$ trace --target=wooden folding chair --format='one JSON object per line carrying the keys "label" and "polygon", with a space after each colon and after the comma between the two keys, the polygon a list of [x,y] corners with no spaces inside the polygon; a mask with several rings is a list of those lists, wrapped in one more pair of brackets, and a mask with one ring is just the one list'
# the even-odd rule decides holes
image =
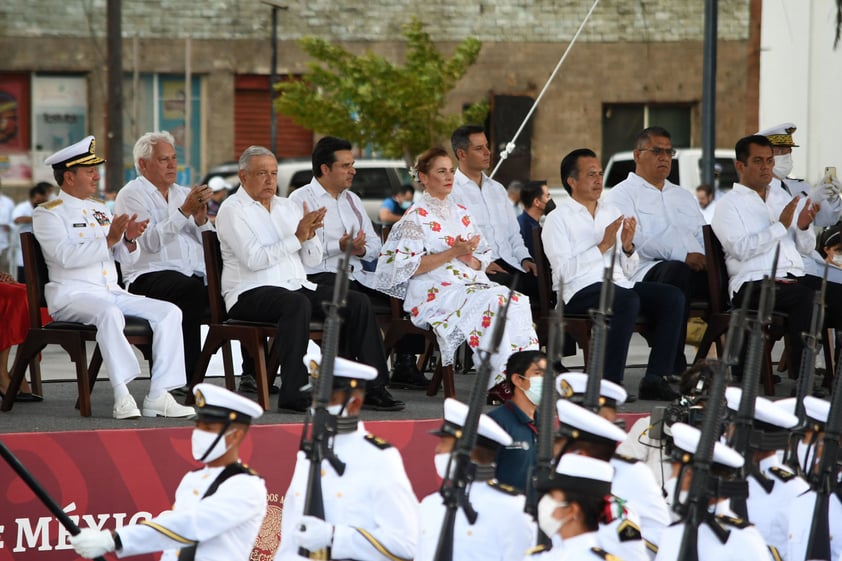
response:
{"label": "wooden folding chair", "polygon": [[[708,325],[696,355],[696,361],[706,358],[711,346],[715,344],[718,357],[723,358],[721,339],[727,332],[730,320],[731,311],[728,290],[728,277],[723,248],[710,225],[704,225],[703,232],[705,244],[706,264],[710,296],[710,312],[706,320]],[[774,383],[772,370],[771,351],[775,342],[786,334],[786,315],[775,311],[772,315],[772,323],[766,327],[767,333],[761,380],[766,395],[774,395]]]}
{"label": "wooden folding chair", "polygon": [[[11,382],[0,407],[3,412],[11,410],[25,372],[29,368],[33,391],[40,394],[42,389],[38,354],[49,344],[59,344],[70,356],[71,361],[75,363],[79,398],[77,404],[81,416],[91,416],[91,391],[102,361],[100,350],[97,345],[89,369],[86,356],[86,341],[96,341],[97,330],[95,326],[74,322],[53,321],[42,326],[40,307],[46,306],[44,287],[49,281],[48,268],[39,244],[33,233],[20,233],[29,306],[30,328],[24,342],[18,347],[11,374]],[[152,367],[152,329],[145,319],[126,315],[124,333],[129,342],[139,348]]]}

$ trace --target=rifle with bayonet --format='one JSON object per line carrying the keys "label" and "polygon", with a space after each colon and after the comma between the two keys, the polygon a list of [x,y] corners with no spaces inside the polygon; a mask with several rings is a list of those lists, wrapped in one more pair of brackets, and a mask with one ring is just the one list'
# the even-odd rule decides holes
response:
{"label": "rifle with bayonet", "polygon": [[794,414],[798,417],[798,423],[790,432],[789,441],[783,461],[793,472],[805,478],[807,467],[799,464],[797,451],[799,442],[804,438],[809,424],[807,420],[803,399],[812,392],[815,370],[815,362],[818,351],[820,335],[824,322],[825,303],[828,269],[829,265],[825,264],[823,278],[820,291],[814,293],[810,331],[802,334],[804,341],[804,347],[798,380],[796,386],[796,398]]}
{"label": "rifle with bayonet", "polygon": [[[332,300],[323,304],[326,317],[324,324],[321,362],[316,371],[315,364],[309,365],[314,382],[313,392],[313,403],[305,418],[300,447],[309,461],[309,470],[304,503],[303,514],[325,519],[324,504],[321,481],[322,461],[327,460],[338,475],[342,476],[346,466],[334,453],[333,444],[337,429],[335,416],[331,415],[327,409],[333,392],[333,380],[335,359],[337,354],[342,320],[340,310],[346,305],[349,277],[349,263],[352,244],[347,242],[345,252],[338,265],[333,292]],[[300,548],[298,554],[306,558],[315,559],[329,559],[329,551],[310,551]]]}
{"label": "rifle with bayonet", "polygon": [[[752,442],[752,436],[757,389],[763,367],[763,360],[767,337],[767,327],[771,322],[775,296],[775,281],[780,249],[779,244],[775,251],[771,272],[762,279],[757,314],[751,325],[743,370],[742,390],[740,404],[734,420],[734,429],[729,445],[745,459],[739,478],[745,480],[749,474],[762,484],[766,478],[757,469],[752,457],[755,447]],[[748,520],[746,497],[738,496],[731,498],[731,507],[739,517]]]}
{"label": "rifle with bayonet", "polygon": [[604,269],[603,279],[600,292],[599,308],[590,312],[592,323],[590,343],[590,350],[588,360],[588,375],[585,395],[582,406],[594,412],[598,412],[600,407],[600,387],[604,372],[608,333],[608,322],[612,313],[612,309],[614,293],[614,284],[613,275],[616,256],[616,250],[618,241],[612,247],[610,260]]}
{"label": "rifle with bayonet", "polygon": [[469,502],[469,489],[474,477],[474,465],[471,460],[471,455],[477,441],[479,421],[485,401],[491,373],[491,357],[497,352],[503,337],[508,310],[517,280],[517,274],[513,280],[505,305],[499,310],[487,349],[483,351],[475,382],[468,405],[468,410],[461,434],[456,440],[440,490],[445,508],[445,512],[434,557],[434,561],[453,561],[454,528],[457,512],[460,508],[471,525],[477,520],[477,513]]}
{"label": "rifle with bayonet", "polygon": [[839,473],[840,439],[842,435],[842,381],[842,365],[837,361],[834,380],[834,384],[828,416],[822,441],[823,446],[820,459],[807,476],[815,496],[815,500],[805,559],[831,561],[829,517],[829,503],[831,495],[839,492]]}
{"label": "rifle with bayonet", "polygon": [[[564,345],[564,330],[562,288],[558,290],[558,306],[551,311],[548,319],[547,364],[542,377],[543,388],[538,413],[539,417],[538,436],[538,442],[535,467],[532,476],[532,486],[527,492],[526,512],[533,516],[537,521],[537,503],[539,499],[537,489],[546,488],[554,472],[553,451],[553,433],[555,421],[555,402],[556,398],[555,379],[560,369],[561,363],[561,355]],[[537,544],[547,546],[551,545],[551,540],[538,527],[537,534]],[[560,280],[560,287],[564,282]]]}
{"label": "rifle with bayonet", "polygon": [[[706,523],[722,544],[727,541],[729,533],[716,522],[714,514],[709,511],[710,501],[718,496],[727,485],[711,472],[715,442],[720,438],[721,422],[725,410],[724,398],[729,369],[738,362],[745,332],[744,325],[752,289],[750,285],[740,308],[732,311],[723,354],[712,370],[710,393],[705,407],[700,438],[693,460],[692,471],[692,478],[687,498],[683,503],[676,501],[672,509],[678,513],[684,526],[677,559],[684,561],[698,561],[698,530],[702,523]],[[682,471],[679,475],[677,486],[687,476],[686,471]]]}

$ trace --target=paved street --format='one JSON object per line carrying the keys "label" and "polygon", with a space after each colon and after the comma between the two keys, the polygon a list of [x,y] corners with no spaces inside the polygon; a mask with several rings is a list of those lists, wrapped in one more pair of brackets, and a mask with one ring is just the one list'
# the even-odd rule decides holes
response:
{"label": "paved street", "polygon": [[[73,430],[143,428],[156,428],[168,426],[183,426],[188,422],[182,419],[142,419],[119,421],[112,418],[113,399],[104,366],[92,395],[92,418],[81,418],[74,406],[77,397],[74,367],[61,347],[49,346],[43,353],[42,366],[44,402],[38,403],[17,403],[10,412],[0,414],[0,432],[56,431]],[[406,410],[397,413],[364,411],[362,419],[380,420],[422,418],[434,418],[441,415],[442,393],[435,397],[427,397],[424,391],[392,390],[393,395],[407,403]],[[625,386],[633,393],[637,393],[637,386],[643,374],[649,348],[636,333],[629,352]],[[297,423],[303,420],[303,416],[269,410],[258,422],[262,424]],[[129,387],[139,405],[149,387],[147,364],[141,360],[144,378],[134,381]],[[456,376],[457,398],[467,400],[476,377],[473,373]],[[639,401],[623,406],[622,410],[630,412],[649,412],[657,402]],[[218,352],[208,371],[216,383],[222,383],[221,357]],[[583,366],[582,354],[580,350],[578,356],[565,359],[565,365],[572,369]],[[788,396],[793,385],[793,381],[785,380],[778,387],[778,395]],[[686,346],[686,354],[692,360],[696,349]],[[780,353],[781,345],[777,345],[774,356]],[[89,357],[94,348],[90,344],[88,351]],[[240,353],[235,350],[235,363]]]}

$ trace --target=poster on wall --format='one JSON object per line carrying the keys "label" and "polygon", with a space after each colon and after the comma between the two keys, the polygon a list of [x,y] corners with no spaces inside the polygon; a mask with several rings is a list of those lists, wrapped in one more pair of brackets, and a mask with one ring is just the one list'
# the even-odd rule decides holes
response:
{"label": "poster on wall", "polygon": [[29,155],[29,101],[30,95],[28,74],[0,74],[0,181],[7,186],[26,185],[30,183],[32,178],[32,164]]}
{"label": "poster on wall", "polygon": [[[198,178],[199,174],[192,171],[200,169],[201,139],[201,111],[200,78],[194,75],[190,82],[190,89],[188,93],[183,76],[160,76],[158,81],[159,125],[158,130],[167,130],[173,135],[176,145],[176,155],[179,163],[178,184],[189,185]],[[189,135],[187,129],[187,112],[188,94],[190,106]]]}
{"label": "poster on wall", "polygon": [[32,82],[33,149],[51,153],[79,141],[87,135],[87,80],[81,76],[41,76],[35,75]]}

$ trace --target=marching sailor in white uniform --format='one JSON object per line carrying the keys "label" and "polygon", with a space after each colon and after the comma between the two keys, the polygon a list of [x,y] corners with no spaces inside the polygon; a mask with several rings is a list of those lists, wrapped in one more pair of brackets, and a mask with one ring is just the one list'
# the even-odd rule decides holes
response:
{"label": "marching sailor in white uniform", "polygon": [[195,386],[194,393],[198,416],[192,438],[192,452],[194,459],[206,465],[200,469],[187,473],[177,488],[173,508],[151,519],[113,531],[109,530],[83,529],[79,535],[70,538],[71,545],[81,557],[92,558],[114,551],[119,558],[158,551],[165,551],[160,561],[248,561],[267,509],[266,487],[262,478],[239,461],[239,448],[248,431],[251,422],[262,415],[262,408],[254,402],[219,386],[203,383]]}

